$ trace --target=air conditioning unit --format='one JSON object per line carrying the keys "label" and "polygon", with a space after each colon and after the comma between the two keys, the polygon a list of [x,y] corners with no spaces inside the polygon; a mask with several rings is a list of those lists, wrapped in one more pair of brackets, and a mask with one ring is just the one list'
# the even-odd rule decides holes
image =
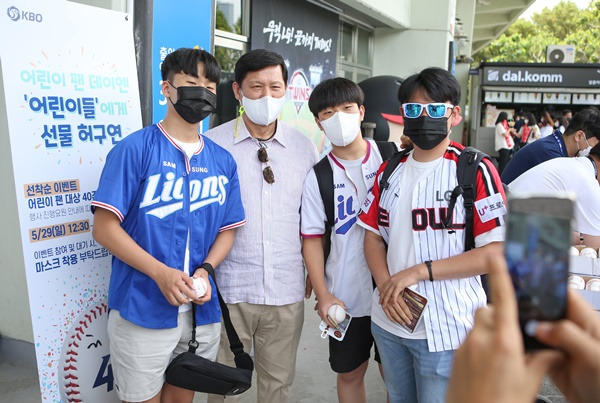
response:
{"label": "air conditioning unit", "polygon": [[571,45],[549,45],[547,48],[547,56],[546,61],[549,63],[574,63],[575,59],[575,46]]}

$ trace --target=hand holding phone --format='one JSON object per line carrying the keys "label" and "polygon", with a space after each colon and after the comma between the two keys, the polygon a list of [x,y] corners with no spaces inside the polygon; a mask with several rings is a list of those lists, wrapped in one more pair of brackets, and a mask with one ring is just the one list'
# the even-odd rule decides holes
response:
{"label": "hand holding phone", "polygon": [[509,207],[505,253],[509,271],[515,290],[518,306],[520,324],[526,350],[550,348],[533,337],[537,322],[542,321],[556,321],[564,318],[566,313],[567,281],[569,262],[569,253],[574,202],[570,195],[561,193],[553,196],[511,194],[508,203]]}

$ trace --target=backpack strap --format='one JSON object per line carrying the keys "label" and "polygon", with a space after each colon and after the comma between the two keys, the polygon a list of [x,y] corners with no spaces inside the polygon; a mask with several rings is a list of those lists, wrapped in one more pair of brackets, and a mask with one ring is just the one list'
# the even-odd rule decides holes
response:
{"label": "backpack strap", "polygon": [[333,227],[334,223],[334,188],[333,171],[326,155],[313,167],[316,177],[321,197],[324,204],[326,217],[326,226]]}
{"label": "backpack strap", "polygon": [[324,260],[326,262],[330,252],[331,246],[331,232],[334,225],[334,188],[333,171],[328,159],[329,157],[326,155],[313,167],[316,177],[320,194],[323,202],[326,216],[325,227],[325,232],[323,236]]}
{"label": "backpack strap", "polygon": [[[465,252],[475,247],[473,231],[474,211],[474,202],[477,192],[476,179],[479,163],[485,158],[490,159],[488,155],[470,146],[464,149],[459,156],[457,172],[458,185],[462,187],[465,212]],[[448,215],[451,216],[451,210]]]}
{"label": "backpack strap", "polygon": [[384,162],[391,158],[398,150],[396,143],[389,141],[375,141],[381,155],[382,159]]}
{"label": "backpack strap", "polygon": [[395,153],[387,162],[387,164],[381,176],[379,181],[380,191],[380,198],[385,190],[390,186],[388,180],[392,173],[396,169],[400,162],[411,150],[409,149],[405,149]]}

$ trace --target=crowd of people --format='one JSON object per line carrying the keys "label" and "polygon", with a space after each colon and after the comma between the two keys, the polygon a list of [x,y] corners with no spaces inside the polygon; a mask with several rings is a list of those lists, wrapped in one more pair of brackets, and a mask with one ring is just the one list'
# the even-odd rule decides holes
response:
{"label": "crowd of people", "polygon": [[[278,119],[285,101],[288,73],[284,59],[275,52],[256,48],[237,60],[233,90],[241,111],[238,117],[199,135],[199,123],[215,110],[220,68],[212,55],[201,49],[179,49],[169,54],[162,63],[162,92],[168,100],[165,119],[125,137],[108,155],[94,201],[94,238],[114,255],[109,291],[109,337],[114,384],[118,397],[125,402],[192,402],[195,392],[164,383],[166,367],[177,354],[187,350],[194,314],[199,356],[234,366],[215,291],[217,285],[245,350],[254,352],[257,403],[288,402],[295,373],[297,351],[304,319],[304,300],[314,291],[317,300],[316,313],[331,328],[339,324],[328,315],[332,305],[340,305],[352,318],[343,340],[329,339],[329,364],[336,375],[339,402],[366,402],[365,374],[373,348],[390,402],[533,402],[543,376],[548,373],[567,398],[575,402],[595,401],[600,388],[600,365],[594,355],[600,351],[600,318],[573,293],[569,294],[568,319],[555,323],[538,323],[536,337],[557,349],[531,354],[523,350],[514,296],[501,251],[505,232],[506,197],[500,172],[514,172],[516,189],[529,173],[540,180],[549,169],[537,172],[518,159],[540,144],[543,159],[589,154],[594,168],[600,161],[600,114],[592,108],[576,114],[563,132],[556,130],[547,142],[531,113],[513,128],[501,113],[496,129],[501,171],[487,157],[478,163],[473,197],[477,210],[470,215],[463,203],[450,202],[458,186],[457,169],[464,146],[450,139],[451,128],[461,122],[460,87],[453,75],[441,68],[428,68],[403,80],[398,93],[407,143],[393,145],[401,150],[385,162],[382,143],[361,137],[364,95],[358,84],[343,78],[326,79],[313,89],[307,106],[333,147],[320,163],[315,145],[303,134]],[[592,245],[600,236],[598,215],[591,203],[597,192],[589,194],[590,204],[581,204],[581,232]],[[579,168],[582,201],[587,187],[599,187],[588,166],[576,158],[563,169],[571,174]],[[491,306],[479,276],[491,273]],[[465,220],[472,220],[473,249],[467,250]],[[194,279],[201,277],[208,285],[205,295],[195,293]],[[313,168],[319,163],[329,168],[327,181]],[[523,149],[509,158],[516,141]],[[209,402],[223,401],[224,397],[210,395]],[[331,227],[327,224],[330,210],[334,215]],[[216,284],[208,274],[214,268]],[[559,154],[548,151],[557,145]]]}

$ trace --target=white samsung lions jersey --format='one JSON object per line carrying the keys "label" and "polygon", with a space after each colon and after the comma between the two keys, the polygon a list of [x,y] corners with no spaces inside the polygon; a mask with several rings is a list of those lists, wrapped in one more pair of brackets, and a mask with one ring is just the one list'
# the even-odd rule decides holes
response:
{"label": "white samsung lions jersey", "polygon": [[[331,251],[326,263],[325,278],[327,287],[330,292],[345,303],[350,314],[355,317],[370,316],[371,304],[373,285],[370,271],[367,265],[363,250],[364,240],[364,229],[356,224],[357,216],[364,198],[359,197],[359,186],[355,185],[359,180],[363,183],[362,187],[368,190],[372,187],[377,171],[383,161],[375,142],[367,139],[367,152],[362,161],[361,167],[362,177],[352,178],[350,173],[332,153],[327,154],[333,172],[334,194],[334,224],[331,235]],[[324,204],[320,194],[315,172],[311,169],[305,181],[302,198],[301,221],[301,236],[305,238],[324,237],[326,217]]]}

